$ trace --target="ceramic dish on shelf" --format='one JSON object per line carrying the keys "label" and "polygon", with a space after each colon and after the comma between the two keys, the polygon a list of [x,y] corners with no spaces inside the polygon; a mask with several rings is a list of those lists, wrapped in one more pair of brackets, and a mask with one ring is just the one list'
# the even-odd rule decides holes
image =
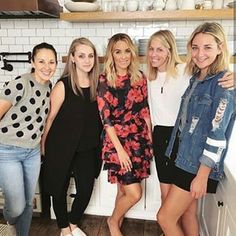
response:
{"label": "ceramic dish on shelf", "polygon": [[232,1],[234,2],[230,2],[226,5],[230,8],[236,8],[236,1]]}
{"label": "ceramic dish on shelf", "polygon": [[72,0],[70,1],[77,2],[88,2],[92,3],[96,1],[97,0]]}
{"label": "ceramic dish on shelf", "polygon": [[64,4],[66,5],[64,5],[66,9],[72,12],[87,11],[97,11],[99,8],[100,7],[98,3],[96,2],[92,3],[86,2],[77,2],[69,1]]}

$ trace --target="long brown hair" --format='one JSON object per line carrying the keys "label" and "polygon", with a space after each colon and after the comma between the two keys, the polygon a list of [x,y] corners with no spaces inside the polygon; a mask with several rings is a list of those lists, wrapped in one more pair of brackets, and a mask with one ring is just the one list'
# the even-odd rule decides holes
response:
{"label": "long brown hair", "polygon": [[97,90],[98,80],[99,70],[99,66],[98,57],[95,46],[94,45],[89,39],[85,38],[81,37],[83,38],[78,38],[72,41],[67,57],[67,61],[62,75],[61,77],[68,77],[74,93],[78,95],[78,92],[83,95],[82,89],[80,87],[78,83],[78,81],[75,64],[72,61],[71,56],[74,56],[74,54],[78,45],[86,45],[92,48],[94,52],[94,65],[90,72],[89,71],[88,75],[90,82],[90,97],[92,101],[96,101]]}
{"label": "long brown hair", "polygon": [[122,41],[126,43],[128,46],[131,52],[131,62],[128,68],[128,73],[130,76],[131,84],[133,84],[139,80],[142,76],[141,72],[139,70],[139,63],[137,55],[137,51],[130,37],[126,34],[122,33],[119,33],[112,36],[109,41],[106,52],[104,64],[104,73],[105,73],[110,86],[112,87],[116,87],[115,83],[117,78],[116,70],[113,56],[114,46],[118,41]]}

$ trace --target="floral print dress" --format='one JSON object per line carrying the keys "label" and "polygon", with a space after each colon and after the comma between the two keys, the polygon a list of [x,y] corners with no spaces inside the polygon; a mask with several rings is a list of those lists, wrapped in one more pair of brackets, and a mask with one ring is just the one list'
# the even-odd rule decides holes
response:
{"label": "floral print dress", "polygon": [[[102,158],[104,161],[104,169],[108,171],[108,181],[112,183],[119,183],[125,185],[139,182],[143,179],[148,177],[150,173],[150,161],[153,157],[152,152],[152,144],[148,134],[148,127],[145,121],[145,118],[150,118],[147,97],[147,82],[145,76],[139,81],[134,84],[136,85],[131,85],[130,77],[127,75],[118,77],[116,83],[116,88],[109,86],[105,75],[103,74],[99,76],[98,95],[97,99],[99,111],[104,125],[103,136]],[[130,171],[121,168],[117,152],[114,146],[105,130],[108,127],[114,127],[116,133],[123,147],[129,156],[132,162],[132,170]]]}

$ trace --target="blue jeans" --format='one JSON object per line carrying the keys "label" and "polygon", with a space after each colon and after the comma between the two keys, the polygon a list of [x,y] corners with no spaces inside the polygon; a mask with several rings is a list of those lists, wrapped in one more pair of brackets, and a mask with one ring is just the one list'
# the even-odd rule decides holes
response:
{"label": "blue jeans", "polygon": [[38,178],[40,169],[40,151],[39,147],[32,149],[24,148],[8,145],[0,144],[0,187],[3,192],[5,203],[3,211],[4,216],[5,220],[7,220],[9,224],[17,226],[16,227],[17,236],[28,236],[30,226],[32,217],[33,203],[33,199]]}

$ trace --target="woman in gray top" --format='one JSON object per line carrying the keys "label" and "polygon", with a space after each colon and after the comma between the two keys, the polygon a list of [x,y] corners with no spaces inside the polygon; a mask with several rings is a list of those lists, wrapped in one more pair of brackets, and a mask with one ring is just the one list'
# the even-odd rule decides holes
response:
{"label": "woman in gray top", "polygon": [[50,81],[56,69],[57,61],[57,55],[53,46],[46,43],[42,43],[34,47],[32,55],[32,69],[31,73],[21,75],[14,80],[7,82],[0,96],[0,187],[3,192],[5,203],[3,212],[4,216],[8,223],[9,227],[10,235],[28,236],[32,215],[32,204],[40,168],[40,142],[41,134],[44,128],[44,123],[48,113],[49,107],[49,97],[52,85]]}

